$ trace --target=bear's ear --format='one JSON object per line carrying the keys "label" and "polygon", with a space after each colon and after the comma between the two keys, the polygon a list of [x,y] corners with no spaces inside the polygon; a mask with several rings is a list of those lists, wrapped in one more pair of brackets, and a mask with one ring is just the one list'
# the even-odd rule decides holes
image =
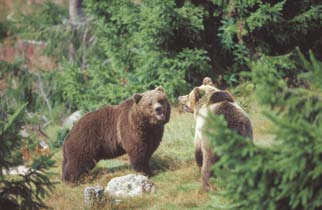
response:
{"label": "bear's ear", "polygon": [[214,92],[210,97],[208,101],[208,104],[212,104],[225,101],[232,102],[232,104],[235,100],[231,94],[225,91],[217,91],[219,92]]}
{"label": "bear's ear", "polygon": [[159,87],[155,88],[156,91],[165,92],[162,86],[157,86]]}
{"label": "bear's ear", "polygon": [[196,102],[200,100],[198,99],[200,99],[206,94],[205,90],[199,89],[201,88],[196,87],[195,89],[194,87],[194,93],[196,101]]}
{"label": "bear's ear", "polygon": [[133,100],[137,105],[143,96],[139,94],[137,94],[137,93],[133,95]]}
{"label": "bear's ear", "polygon": [[203,85],[209,85],[214,86],[214,85],[211,78],[209,77],[205,77],[203,80],[202,86]]}

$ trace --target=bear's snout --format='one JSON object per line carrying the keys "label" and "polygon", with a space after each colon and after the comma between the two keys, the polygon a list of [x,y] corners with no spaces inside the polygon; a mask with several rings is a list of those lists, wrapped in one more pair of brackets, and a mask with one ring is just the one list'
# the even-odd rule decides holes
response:
{"label": "bear's snout", "polygon": [[155,108],[156,113],[158,114],[162,113],[162,108],[163,107],[159,106]]}
{"label": "bear's snout", "polygon": [[188,96],[186,95],[182,96],[179,96],[178,99],[179,103],[184,104],[186,104],[188,100]]}
{"label": "bear's snout", "polygon": [[163,113],[163,109],[161,104],[157,103],[159,104],[156,104],[154,108],[155,112],[155,113],[157,120],[165,120],[165,114]]}

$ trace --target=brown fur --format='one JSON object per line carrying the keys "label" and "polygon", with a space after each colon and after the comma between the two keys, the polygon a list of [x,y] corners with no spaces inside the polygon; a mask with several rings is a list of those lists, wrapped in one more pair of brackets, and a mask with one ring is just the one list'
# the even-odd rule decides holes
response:
{"label": "brown fur", "polygon": [[208,105],[221,102],[225,101],[233,103],[235,102],[235,100],[231,94],[225,91],[219,91],[217,92],[213,92],[210,96],[207,102],[208,104]]}
{"label": "brown fur", "polygon": [[215,155],[211,147],[207,138],[202,131],[206,127],[205,122],[205,118],[210,112],[217,115],[223,115],[228,124],[228,127],[236,131],[241,135],[253,139],[252,125],[246,113],[237,105],[233,96],[228,92],[219,90],[209,83],[209,79],[205,78],[202,85],[193,89],[189,95],[179,97],[180,103],[186,105],[189,109],[193,110],[197,124],[196,122],[195,145],[195,156],[196,162],[201,171],[202,179],[202,185],[205,190],[208,190],[212,188],[209,182],[212,173],[211,171],[211,167],[215,162],[219,160],[219,157]]}
{"label": "brown fur", "polygon": [[159,145],[163,136],[164,126],[169,120],[171,109],[169,101],[162,87],[159,87],[154,90],[148,91],[142,94],[136,94],[131,98],[115,106],[108,106],[93,112],[88,113],[77,122],[68,135],[65,140],[63,148],[63,154],[64,158],[62,167],[63,171],[62,179],[65,181],[76,182],[82,174],[94,168],[97,162],[102,159],[111,159],[127,153],[131,163],[136,171],[143,172],[148,175],[152,174],[149,165],[149,161],[153,153]]}
{"label": "brown fur", "polygon": [[228,124],[228,128],[229,128],[236,131],[236,132],[242,136],[247,137],[252,140],[253,138],[252,126],[250,120],[246,114],[246,113],[240,110],[234,106],[231,102],[225,100],[217,103],[219,104],[214,108],[211,109],[212,112],[217,115],[223,115]]}

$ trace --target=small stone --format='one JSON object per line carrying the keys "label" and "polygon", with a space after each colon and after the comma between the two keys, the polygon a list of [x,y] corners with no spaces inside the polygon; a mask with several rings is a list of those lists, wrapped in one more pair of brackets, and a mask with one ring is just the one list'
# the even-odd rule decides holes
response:
{"label": "small stone", "polygon": [[103,197],[104,193],[104,188],[100,186],[89,186],[91,187],[86,187],[84,190],[84,194],[85,206],[88,207],[93,207],[96,202],[98,201]]}
{"label": "small stone", "polygon": [[48,149],[49,149],[49,148],[48,144],[44,141],[40,141],[39,146],[40,144],[41,149],[45,149],[43,150]]}

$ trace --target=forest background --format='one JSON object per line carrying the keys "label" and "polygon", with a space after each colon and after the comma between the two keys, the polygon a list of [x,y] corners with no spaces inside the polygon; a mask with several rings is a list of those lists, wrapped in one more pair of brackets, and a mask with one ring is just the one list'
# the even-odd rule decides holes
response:
{"label": "forest background", "polygon": [[[59,124],[70,113],[77,110],[91,111],[108,104],[116,104],[136,93],[162,85],[175,106],[177,96],[186,94],[194,87],[199,85],[205,76],[211,77],[219,88],[232,90],[236,97],[245,98],[240,104],[248,110],[252,110],[252,99],[267,111],[263,113],[274,126],[274,142],[279,145],[263,149],[253,144],[242,145],[245,149],[236,154],[236,149],[241,146],[238,142],[245,142],[223,127],[219,133],[210,135],[218,149],[217,153],[223,157],[215,169],[230,199],[224,204],[237,209],[322,209],[322,192],[318,187],[322,183],[321,154],[321,113],[322,7],[321,0],[294,1],[290,0],[272,0],[268,1],[250,0],[113,0],[103,1],[89,0],[51,1],[30,1],[24,7],[5,1],[1,3],[3,7],[11,5],[11,10],[2,9],[0,24],[0,58],[1,136],[1,169],[23,163],[25,157],[37,149],[39,135],[48,128]],[[8,202],[14,205],[30,204],[30,208],[44,205],[43,198],[52,188],[52,180],[40,174],[30,174],[41,179],[30,179],[33,192],[25,193],[24,182],[18,179],[14,181],[1,173],[0,197],[2,202]],[[33,160],[33,167],[45,171],[53,166],[52,156],[41,156]],[[60,148],[66,128],[57,131],[58,135],[49,142],[51,148]],[[19,131],[22,125],[37,132],[34,136],[22,137]],[[213,118],[214,126],[224,126]]]}

